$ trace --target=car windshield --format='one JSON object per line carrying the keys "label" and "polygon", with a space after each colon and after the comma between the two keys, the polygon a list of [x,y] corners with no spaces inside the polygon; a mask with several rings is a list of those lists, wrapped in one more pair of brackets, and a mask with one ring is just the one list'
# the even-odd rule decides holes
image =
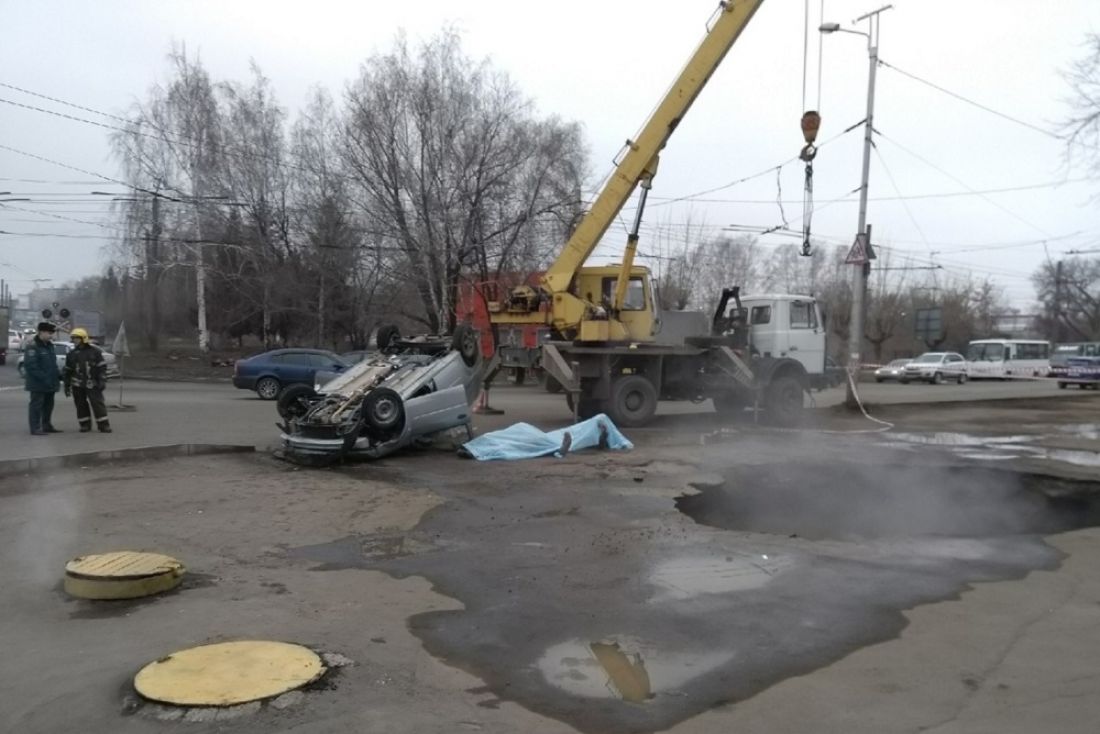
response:
{"label": "car windshield", "polygon": [[942,361],[943,355],[942,353],[928,353],[917,358],[912,362],[919,363],[938,363]]}

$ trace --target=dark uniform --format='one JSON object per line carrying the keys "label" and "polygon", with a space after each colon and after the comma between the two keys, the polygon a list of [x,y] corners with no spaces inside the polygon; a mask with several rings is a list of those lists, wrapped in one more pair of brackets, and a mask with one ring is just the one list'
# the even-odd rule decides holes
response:
{"label": "dark uniform", "polygon": [[71,394],[74,399],[81,433],[91,431],[93,415],[100,432],[111,432],[106,406],[103,395],[106,385],[107,365],[101,349],[84,340],[67,354],[64,372],[64,382],[66,395]]}
{"label": "dark uniform", "polygon": [[[25,390],[30,393],[29,417],[30,431],[32,435],[43,435],[59,431],[52,426],[52,416],[55,395],[60,385],[60,372],[58,368],[56,355],[52,342],[43,340],[39,333],[24,350],[24,362]],[[40,324],[40,331],[52,332],[54,328],[42,329]]]}

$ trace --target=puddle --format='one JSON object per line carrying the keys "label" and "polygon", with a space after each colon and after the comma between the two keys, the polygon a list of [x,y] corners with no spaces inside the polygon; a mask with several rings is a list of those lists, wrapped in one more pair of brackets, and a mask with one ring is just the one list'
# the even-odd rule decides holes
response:
{"label": "puddle", "polygon": [[653,600],[659,602],[667,599],[684,600],[704,595],[728,593],[758,588],[767,584],[793,563],[788,556],[762,555],[749,555],[681,558],[659,563],[647,580],[659,590]]}
{"label": "puddle", "polygon": [[729,651],[701,651],[695,654],[661,651],[654,646],[627,637],[591,643],[575,638],[550,647],[535,665],[549,684],[570,695],[588,699],[617,699],[630,703],[641,704],[661,696],[676,696],[695,679],[730,662],[736,653]]}
{"label": "puddle", "polygon": [[[1067,449],[1048,449],[1032,445],[1043,435],[981,436],[957,433],[910,434],[906,433],[892,433],[889,440],[875,445],[889,448],[910,450],[919,445],[939,446],[950,449],[954,455],[964,459],[991,462],[1028,458],[1061,462],[1075,466],[1100,467],[1100,453],[1085,450]],[[1100,440],[1100,424],[1078,424],[1047,427],[1070,437]]]}
{"label": "puddle", "polygon": [[[536,477],[485,498],[482,483],[439,482],[438,489],[445,502],[422,519],[411,535],[447,552],[406,553],[386,559],[364,559],[361,537],[295,551],[297,557],[375,569],[397,578],[421,576],[461,608],[426,610],[407,619],[408,629],[430,654],[477,677],[493,697],[485,706],[511,702],[588,734],[641,734],[665,731],[712,708],[741,702],[780,682],[827,666],[857,650],[898,636],[908,623],[903,611],[958,596],[976,582],[1018,579],[1033,571],[1056,569],[1063,557],[1038,534],[1100,523],[1095,484],[1011,472],[984,461],[964,467],[935,465],[936,453],[902,467],[826,461],[811,447],[786,453],[782,464],[746,466],[722,457],[704,468],[722,475],[676,505],[700,523],[749,532],[720,532],[668,517],[668,501],[599,491],[572,478]],[[1018,454],[1014,445],[1001,442],[994,453]],[[859,446],[875,457],[884,453],[867,442]],[[981,446],[960,446],[963,451],[981,452]]]}
{"label": "puddle", "polygon": [[1060,425],[1056,427],[1058,431],[1075,437],[1094,440],[1100,440],[1100,424],[1090,423],[1091,424]]}
{"label": "puddle", "polygon": [[939,432],[930,434],[888,433],[890,439],[907,443],[951,447],[978,447],[1005,444],[1017,444],[1033,442],[1039,437],[1032,435],[996,436],[981,436],[959,433],[950,433]]}
{"label": "puddle", "polygon": [[[963,467],[922,467],[906,465],[866,466],[823,464],[748,466],[727,471],[725,487],[677,499],[677,507],[698,523],[727,529],[806,537],[812,539],[861,539],[921,536],[998,537],[1026,534],[1049,534],[1095,525],[1100,519],[1100,500],[1085,493],[1072,500],[1054,496],[1046,490],[1066,483],[1048,477],[994,469]],[[1044,451],[1065,461],[1066,451]]]}

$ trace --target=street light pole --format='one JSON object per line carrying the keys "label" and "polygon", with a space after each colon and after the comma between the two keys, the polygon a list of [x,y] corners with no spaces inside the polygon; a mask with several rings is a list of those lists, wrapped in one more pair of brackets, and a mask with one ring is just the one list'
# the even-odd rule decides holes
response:
{"label": "street light pole", "polygon": [[862,360],[862,346],[866,308],[866,292],[870,266],[870,235],[867,224],[867,210],[870,164],[873,141],[873,125],[875,86],[878,61],[879,17],[882,12],[891,9],[893,5],[887,5],[857,18],[854,22],[868,20],[868,33],[843,29],[836,23],[822,24],[819,29],[821,33],[846,32],[866,36],[868,44],[869,66],[867,104],[864,126],[864,144],[857,230],[857,243],[861,237],[864,241],[864,257],[853,262],[854,274],[850,321],[848,367],[850,377],[846,386],[846,405],[851,408],[859,407],[854,387]]}

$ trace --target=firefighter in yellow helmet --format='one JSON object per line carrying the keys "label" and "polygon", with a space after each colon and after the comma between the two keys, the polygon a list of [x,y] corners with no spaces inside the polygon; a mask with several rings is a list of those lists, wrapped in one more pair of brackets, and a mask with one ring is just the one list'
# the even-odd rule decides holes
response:
{"label": "firefighter in yellow helmet", "polygon": [[101,349],[91,343],[87,331],[82,328],[74,328],[70,333],[74,348],[67,353],[63,377],[65,396],[70,396],[74,398],[81,433],[92,431],[93,418],[100,432],[108,433],[112,432],[103,395],[106,385],[107,364]]}

